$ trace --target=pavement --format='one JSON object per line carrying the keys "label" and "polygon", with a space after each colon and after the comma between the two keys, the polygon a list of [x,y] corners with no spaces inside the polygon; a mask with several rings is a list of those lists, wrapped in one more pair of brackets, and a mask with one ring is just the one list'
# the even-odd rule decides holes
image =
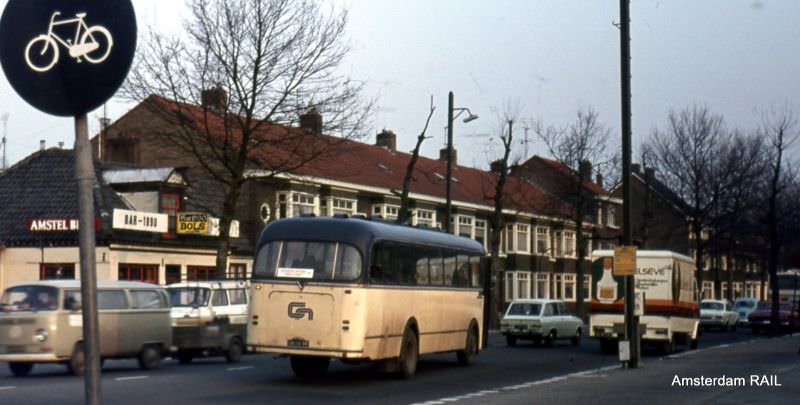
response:
{"label": "pavement", "polygon": [[546,379],[468,393],[426,402],[430,405],[451,403],[468,404],[567,404],[588,403],[629,404],[796,404],[800,403],[800,333],[795,335],[753,340],[682,352],[669,356],[644,356],[636,369],[627,369],[616,365],[567,374]]}

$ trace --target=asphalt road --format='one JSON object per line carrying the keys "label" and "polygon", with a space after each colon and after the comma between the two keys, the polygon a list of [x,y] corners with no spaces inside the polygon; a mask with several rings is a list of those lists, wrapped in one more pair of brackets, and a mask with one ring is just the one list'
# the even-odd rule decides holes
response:
{"label": "asphalt road", "polygon": [[[585,339],[579,347],[572,347],[568,341],[558,342],[553,347],[535,346],[531,343],[521,342],[514,347],[507,347],[502,336],[493,334],[490,339],[490,346],[479,355],[474,366],[458,367],[454,354],[422,356],[416,376],[407,381],[380,372],[368,363],[355,366],[334,362],[325,378],[311,381],[297,379],[292,372],[287,359],[264,355],[246,355],[238,364],[227,364],[221,357],[196,360],[190,365],[180,365],[176,360],[166,359],[158,370],[141,371],[134,360],[107,360],[102,371],[102,395],[105,404],[159,404],[302,403],[360,403],[403,404],[427,402],[538,381],[589,370],[618,368],[619,363],[614,355],[601,355],[598,342]],[[5,366],[0,366],[0,404],[83,404],[84,383],[82,379],[66,374],[65,367],[58,365],[37,365],[29,377],[15,378]],[[748,341],[754,338],[746,328],[735,332],[705,332],[701,338],[700,348]],[[643,363],[659,360],[662,355],[656,351],[644,349]]]}

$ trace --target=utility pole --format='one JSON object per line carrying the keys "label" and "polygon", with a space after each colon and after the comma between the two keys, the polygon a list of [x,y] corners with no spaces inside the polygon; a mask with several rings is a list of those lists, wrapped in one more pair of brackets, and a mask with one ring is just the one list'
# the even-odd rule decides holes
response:
{"label": "utility pole", "polygon": [[[623,246],[631,246],[632,242],[630,169],[631,163],[631,88],[630,55],[630,19],[629,0],[620,0],[620,20],[621,78],[621,99],[622,159],[623,207],[623,235],[622,242]],[[630,346],[630,359],[628,363],[628,368],[638,368],[640,353],[640,345],[638,329],[638,317],[634,315],[635,293],[635,281],[633,275],[627,275],[625,279],[625,315],[626,337]]]}
{"label": "utility pole", "polygon": [[446,233],[450,233],[452,228],[451,226],[452,210],[451,184],[452,170],[453,135],[454,94],[451,90],[448,95],[447,142],[447,147],[446,156],[447,160],[446,165],[446,217],[443,222],[444,229]]}

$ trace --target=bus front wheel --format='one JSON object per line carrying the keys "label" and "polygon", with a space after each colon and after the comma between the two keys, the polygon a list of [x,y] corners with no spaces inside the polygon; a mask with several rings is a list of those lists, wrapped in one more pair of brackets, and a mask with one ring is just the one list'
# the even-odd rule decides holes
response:
{"label": "bus front wheel", "polygon": [[404,379],[408,379],[412,378],[416,371],[419,351],[418,340],[416,333],[410,328],[406,328],[403,337],[399,359],[399,364],[400,374]]}
{"label": "bus front wheel", "polygon": [[468,331],[464,350],[457,351],[458,364],[464,366],[470,365],[474,363],[475,358],[478,351],[478,342],[477,331],[475,327],[471,326]]}
{"label": "bus front wheel", "polygon": [[291,356],[290,361],[292,369],[296,376],[303,378],[308,378],[319,377],[323,375],[327,372],[330,363],[330,359],[328,357],[308,356],[302,356],[294,355],[296,356]]}

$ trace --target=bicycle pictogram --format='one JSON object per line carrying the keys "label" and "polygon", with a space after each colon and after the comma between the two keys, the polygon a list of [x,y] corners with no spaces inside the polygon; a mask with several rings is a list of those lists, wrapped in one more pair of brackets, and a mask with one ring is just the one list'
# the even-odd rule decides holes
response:
{"label": "bicycle pictogram", "polygon": [[[28,43],[25,49],[25,59],[28,66],[36,72],[45,72],[51,69],[59,59],[59,44],[68,49],[70,57],[75,58],[79,64],[83,59],[93,64],[101,63],[109,56],[113,45],[113,39],[110,33],[105,27],[98,25],[88,26],[84,20],[87,13],[77,13],[75,18],[55,20],[61,13],[57,10],[51,17],[47,34],[38,35]],[[65,40],[53,31],[54,27],[72,24],[76,25],[74,39],[69,38]]]}

